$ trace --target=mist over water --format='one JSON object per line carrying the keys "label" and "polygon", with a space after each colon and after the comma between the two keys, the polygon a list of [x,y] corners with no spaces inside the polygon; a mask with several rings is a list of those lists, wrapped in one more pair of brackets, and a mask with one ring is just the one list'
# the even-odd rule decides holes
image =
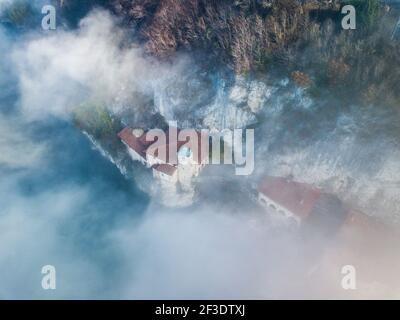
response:
{"label": "mist over water", "polygon": [[[124,31],[117,28],[109,15],[99,10],[89,15],[76,30],[61,30],[57,35],[43,34],[36,30],[0,29],[0,298],[186,298],[259,298],[314,297],[331,289],[340,297],[340,272],[334,271],[316,280],[310,271],[316,264],[320,243],[305,245],[303,235],[285,227],[275,227],[253,203],[240,200],[253,197],[251,187],[264,175],[286,176],[291,173],[296,180],[313,184],[335,194],[353,206],[392,225],[399,221],[400,156],[397,135],[400,131],[396,119],[397,114],[372,107],[367,110],[341,107],[340,101],[315,102],[301,90],[291,87],[285,79],[269,79],[269,94],[265,99],[261,123],[256,128],[256,173],[242,181],[236,177],[217,179],[226,173],[225,168],[214,168],[212,174],[217,182],[205,179],[199,183],[204,195],[201,202],[187,209],[166,209],[136,185],[135,180],[126,177],[72,124],[70,109],[90,98],[101,96],[109,105],[110,111],[117,113],[126,108],[132,108],[135,114],[142,112],[132,91],[156,92],[156,107],[165,106],[165,116],[187,118],[187,125],[198,124],[198,119],[207,114],[210,123],[226,126],[231,124],[228,111],[237,114],[220,73],[204,76],[211,83],[199,102],[180,88],[181,83],[192,83],[195,90],[203,88],[194,74],[197,66],[186,56],[174,65],[162,65],[142,58],[141,49],[121,46]],[[57,290],[51,292],[41,289],[41,267],[48,264],[57,268]],[[171,82],[182,100],[177,99],[171,91]],[[181,110],[187,101],[192,102],[189,110]],[[207,194],[213,197],[213,202],[203,200]],[[240,119],[244,122],[250,119],[243,113]],[[201,108],[202,100],[209,103]],[[318,286],[314,282],[322,279]]]}

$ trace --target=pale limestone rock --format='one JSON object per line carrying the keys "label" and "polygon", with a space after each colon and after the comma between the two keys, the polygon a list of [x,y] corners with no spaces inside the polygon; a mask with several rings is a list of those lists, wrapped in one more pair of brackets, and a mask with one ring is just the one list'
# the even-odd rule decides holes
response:
{"label": "pale limestone rock", "polygon": [[253,113],[257,113],[260,112],[263,107],[266,100],[271,97],[271,96],[273,92],[273,88],[267,86],[264,82],[258,81],[253,81],[250,83],[248,99],[247,103],[249,108]]}
{"label": "pale limestone rock", "polygon": [[246,103],[248,96],[248,85],[247,80],[240,76],[239,75],[236,79],[234,86],[230,89],[229,96],[229,100],[234,104],[239,105],[245,103]]}

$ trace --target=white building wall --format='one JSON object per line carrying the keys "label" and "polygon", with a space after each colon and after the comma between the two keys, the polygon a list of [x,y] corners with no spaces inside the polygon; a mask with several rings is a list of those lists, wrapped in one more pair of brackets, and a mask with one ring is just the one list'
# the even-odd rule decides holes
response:
{"label": "white building wall", "polygon": [[151,156],[153,155],[146,154],[146,160],[149,167],[159,164],[166,164],[166,162],[156,157]]}
{"label": "white building wall", "polygon": [[138,161],[145,165],[147,164],[145,159],[139,154],[134,150],[126,144],[124,143],[126,146],[128,150],[128,152],[133,161]]}
{"label": "white building wall", "polygon": [[196,175],[196,169],[194,165],[189,164],[183,165],[182,164],[178,166],[178,171],[179,181],[184,189],[190,189],[192,186],[193,179]]}
{"label": "white building wall", "polygon": [[154,169],[153,170],[153,174],[154,178],[158,179],[161,181],[169,182],[175,184],[178,182],[178,176],[177,171],[171,176],[169,175]]}
{"label": "white building wall", "polygon": [[301,222],[300,218],[293,213],[289,210],[277,203],[260,192],[258,197],[258,201],[263,207],[268,208],[274,210],[276,214],[277,213],[288,218],[293,218],[299,223]]}

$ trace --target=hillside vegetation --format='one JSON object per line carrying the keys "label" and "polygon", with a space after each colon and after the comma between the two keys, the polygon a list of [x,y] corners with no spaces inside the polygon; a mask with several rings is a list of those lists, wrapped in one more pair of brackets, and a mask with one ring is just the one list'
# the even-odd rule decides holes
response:
{"label": "hillside vegetation", "polygon": [[[306,88],[316,96],[323,94],[325,89],[332,93],[359,103],[371,104],[376,103],[397,108],[400,103],[400,91],[398,85],[400,78],[400,43],[391,39],[393,29],[400,16],[398,9],[383,4],[378,0],[184,0],[97,0],[120,17],[125,25],[135,30],[135,40],[142,44],[148,54],[163,60],[167,60],[178,52],[202,52],[207,58],[207,66],[227,66],[238,74],[260,73],[264,74],[274,69],[293,78],[295,83]],[[354,5],[357,11],[357,30],[342,30],[341,25],[341,7],[348,4]],[[64,0],[65,6],[75,1]]]}

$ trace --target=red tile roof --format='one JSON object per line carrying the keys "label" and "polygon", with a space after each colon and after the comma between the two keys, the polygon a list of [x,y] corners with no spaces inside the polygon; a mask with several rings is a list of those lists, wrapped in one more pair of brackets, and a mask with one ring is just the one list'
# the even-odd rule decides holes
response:
{"label": "red tile roof", "polygon": [[316,202],[321,195],[321,191],[312,187],[313,186],[303,183],[295,182],[291,180],[280,177],[265,177],[259,185],[258,191],[267,197],[302,219],[306,218],[312,211]]}
{"label": "red tile roof", "polygon": [[127,127],[122,130],[118,135],[122,141],[126,143],[129,147],[136,151],[139,155],[145,158],[145,153],[148,146],[140,139],[145,135],[144,133],[141,137],[137,137],[132,133],[132,129]]}
{"label": "red tile roof", "polygon": [[147,138],[146,132],[144,132],[142,136],[139,139],[140,143],[147,148],[157,140],[153,141],[148,141]]}
{"label": "red tile roof", "polygon": [[[186,141],[169,141],[169,133],[173,130],[177,132],[172,132],[172,135],[178,137],[180,130],[176,128],[171,128],[165,132],[166,136],[166,144],[157,148],[154,153],[154,156],[166,163],[170,163],[174,161],[174,165],[177,160],[178,154],[176,154],[176,158],[174,158],[169,154],[170,148],[174,149],[178,152],[183,145],[185,145],[192,149],[193,154],[195,162],[202,163],[208,156],[208,149],[206,152],[202,152],[202,142],[209,138],[208,134],[203,134],[200,132],[196,131],[198,137],[197,144],[193,141],[189,142],[189,138],[186,139]],[[155,142],[153,141],[146,141],[146,132],[144,132],[142,136],[136,137],[133,133],[131,128],[124,128],[118,135],[128,146],[134,150],[141,156],[145,159],[149,147]],[[195,152],[195,147],[197,152]]]}

